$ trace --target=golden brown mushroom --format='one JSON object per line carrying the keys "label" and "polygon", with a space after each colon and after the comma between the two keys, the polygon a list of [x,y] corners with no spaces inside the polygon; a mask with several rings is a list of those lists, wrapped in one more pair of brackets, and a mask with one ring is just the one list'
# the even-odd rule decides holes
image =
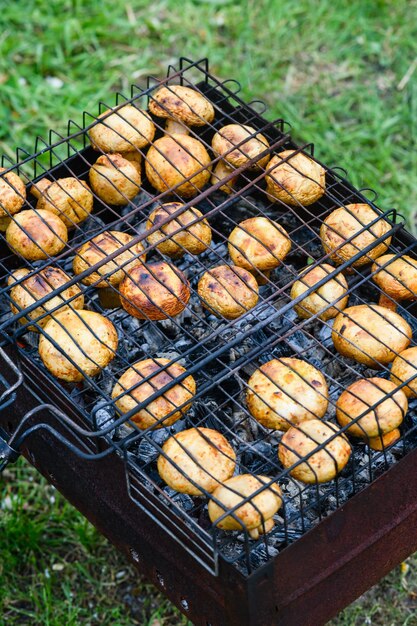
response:
{"label": "golden brown mushroom", "polygon": [[[77,248],[73,262],[73,271],[77,276],[133,240],[133,236],[127,233],[116,231],[105,231]],[[83,284],[87,285],[91,285],[99,281],[95,286],[97,288],[105,288],[110,285],[117,286],[128,272],[141,261],[145,262],[146,254],[143,252],[144,248],[142,243],[138,242],[101,266],[95,271],[90,273],[82,279]],[[100,281],[100,277],[110,274],[107,277]]]}
{"label": "golden brown mushroom", "polygon": [[254,217],[242,221],[230,234],[228,240],[228,248],[229,254],[234,264],[247,270],[254,274],[260,284],[264,284],[269,277],[271,270],[279,266],[291,249],[291,241],[286,230],[277,223],[265,217]]}
{"label": "golden brown mushroom", "polygon": [[137,150],[136,150],[132,152],[126,152],[120,153],[123,158],[127,160],[134,166],[138,173],[141,178],[142,166],[142,157],[141,153]]}
{"label": "golden brown mushroom", "polygon": [[393,382],[399,386],[404,383],[408,383],[401,387],[407,397],[417,397],[417,347],[412,347],[402,351],[396,357],[393,362],[390,377]]}
{"label": "golden brown mushroom", "polygon": [[399,257],[394,254],[388,254],[380,257],[372,266],[373,279],[382,291],[379,301],[380,305],[395,311],[397,307],[397,302],[404,300],[417,300],[417,261],[411,257],[406,255]]}
{"label": "golden brown mushroom", "polygon": [[294,424],[296,425],[307,420],[319,419],[323,417],[328,407],[328,389],[326,381],[322,373],[305,361],[295,358],[283,358],[272,360],[264,364],[252,374],[249,380],[246,395],[248,408],[252,416],[266,427],[286,431]]}
{"label": "golden brown mushroom", "polygon": [[130,314],[139,319],[163,320],[169,317],[174,317],[183,311],[190,298],[190,290],[188,281],[184,275],[174,266],[164,262],[160,262],[147,265],[139,264],[130,269],[120,284],[120,295],[123,308]]}
{"label": "golden brown mushroom", "polygon": [[[13,286],[18,280],[31,273],[29,269],[21,268],[13,272],[8,279],[8,285],[12,286],[10,293],[11,311],[15,314],[22,311],[68,282],[70,278],[64,271],[57,267],[50,266],[40,270],[17,285]],[[29,320],[35,321],[42,329],[49,320],[59,312],[70,309],[82,309],[84,305],[84,296],[78,286],[75,284],[70,286],[57,295],[52,296],[41,305],[30,312],[19,320],[21,324],[26,324]],[[27,330],[38,331],[37,326],[29,326]],[[50,311],[54,312],[40,319],[37,318]],[[71,302],[67,301],[72,298]]]}
{"label": "golden brown mushroom", "polygon": [[[170,363],[169,359],[161,358],[151,358],[134,363],[119,379],[113,389],[112,398],[122,415],[127,413],[146,400],[160,389],[186,372],[185,368],[177,363],[173,363],[164,370],[160,369]],[[195,379],[190,375],[157,398],[151,401],[143,408],[132,415],[130,419],[140,429],[168,427],[182,417],[189,409],[196,390]],[[141,382],[149,376],[152,377],[146,382]]]}
{"label": "golden brown mushroom", "polygon": [[99,150],[105,153],[116,153],[135,152],[136,149],[141,149],[147,146],[153,140],[155,133],[155,126],[151,118],[147,112],[139,109],[131,105],[127,104],[119,108],[112,113],[112,109],[107,110],[98,116],[98,120],[103,120],[91,127],[88,132],[90,140],[94,149]]}
{"label": "golden brown mushroom", "polygon": [[[401,389],[396,391],[396,386],[392,381],[375,377],[367,379],[360,379],[351,384],[341,394],[336,403],[336,415],[338,423],[342,426],[350,425],[346,432],[354,436],[367,439],[372,438],[377,438],[397,428],[401,424],[408,409],[407,397]],[[386,394],[394,392],[392,396],[387,398]],[[359,420],[355,421],[360,415],[364,415]]]}
{"label": "golden brown mushroom", "polygon": [[49,185],[51,185],[53,181],[50,180],[45,177],[34,183],[33,183],[30,189],[31,194],[37,199],[39,199],[43,194]]}
{"label": "golden brown mushroom", "polygon": [[[163,453],[159,456],[157,464],[159,475],[169,486],[179,492],[201,497],[206,492],[212,492],[220,484],[232,476],[235,468],[236,456],[234,450],[223,435],[216,430],[200,427],[185,430],[169,438],[163,445]],[[179,470],[172,464],[178,465]]]}
{"label": "golden brown mushroom", "polygon": [[199,280],[198,287],[198,294],[202,301],[203,306],[216,316],[228,319],[235,319],[251,309],[258,303],[258,284],[252,274],[243,268],[235,266],[222,265],[206,271]]}
{"label": "golden brown mushroom", "polygon": [[81,310],[77,311],[67,310],[54,315],[54,318],[49,320],[45,326],[39,342],[39,354],[45,366],[55,377],[68,382],[81,382],[85,376],[94,377],[115,357],[118,342],[117,332],[112,322],[100,314],[92,311]]}
{"label": "golden brown mushroom", "polygon": [[11,171],[5,174],[1,174],[8,169],[0,166],[0,218],[2,221],[0,230],[5,230],[9,223],[10,216],[19,212],[22,208],[26,200],[26,189],[25,185],[21,179],[16,173]]}
{"label": "golden brown mushroom", "polygon": [[[367,204],[349,204],[333,211],[324,221],[320,229],[320,235],[323,247],[326,253],[335,264],[339,265],[347,261],[388,232],[391,228],[390,224],[381,217],[375,223],[369,226],[380,215]],[[391,242],[391,236],[386,238],[365,254],[352,263],[352,267],[359,267],[369,263],[386,252]],[[344,243],[349,239],[349,243]]]}
{"label": "golden brown mushroom", "polygon": [[135,164],[129,161],[120,154],[101,155],[90,169],[89,176],[90,184],[93,191],[98,197],[106,203],[111,205],[122,206],[126,205],[140,192],[141,180],[140,171]]}
{"label": "golden brown mushroom", "polygon": [[[211,229],[207,220],[203,219],[193,224],[195,220],[203,217],[202,213],[194,207],[190,207],[177,217],[169,221],[158,230],[147,236],[147,240],[150,245],[157,244],[157,248],[161,253],[173,258],[181,258],[185,252],[196,255],[200,254],[206,250],[210,245],[212,237]],[[178,210],[184,205],[178,202],[172,202],[163,204],[155,209],[149,216],[146,225],[147,230],[161,223]],[[164,240],[166,236],[170,237]]]}
{"label": "golden brown mushroom", "polygon": [[[298,303],[294,305],[294,309],[299,317],[303,319],[308,319],[314,315],[319,314],[318,318],[325,321],[334,317],[347,306],[348,300],[348,285],[346,279],[341,272],[330,279],[317,289],[313,291]],[[324,263],[311,269],[307,268],[300,275],[299,279],[293,283],[290,295],[293,300],[301,296],[308,290],[334,271],[336,269],[328,264]],[[329,307],[330,303],[334,305]]]}
{"label": "golden brown mushroom", "polygon": [[[296,206],[300,204],[304,206],[309,206],[321,198],[325,192],[325,172],[324,168],[310,157],[303,153],[292,150],[284,150],[272,158],[268,166],[268,172],[265,178],[267,187],[267,194],[272,197],[291,206]],[[282,160],[287,158],[287,162]]]}
{"label": "golden brown mushroom", "polygon": [[66,225],[60,218],[49,211],[35,209],[37,210],[25,210],[16,215],[7,228],[6,233],[6,239],[8,244],[12,251],[26,259],[32,261],[44,259],[56,255],[64,249],[68,239],[68,234]]}
{"label": "golden brown mushroom", "polygon": [[210,156],[202,143],[193,137],[181,134],[174,134],[170,136],[165,136],[155,141],[148,151],[145,165],[146,175],[151,185],[159,192],[165,192],[176,186],[175,193],[185,198],[190,198],[196,195],[210,179]]}
{"label": "golden brown mushroom", "polygon": [[336,317],[332,330],[332,340],[337,351],[344,356],[351,358],[374,369],[393,361],[396,355],[407,348],[411,340],[412,330],[409,324],[398,314],[378,305],[373,304],[348,307]]}
{"label": "golden brown mushroom", "polygon": [[[233,477],[218,486],[212,494],[213,499],[209,501],[208,510],[210,520],[219,528],[226,530],[238,530],[247,529],[252,539],[257,539],[259,535],[269,532],[274,526],[273,517],[282,505],[281,490],[277,483],[273,483],[271,478],[261,475],[242,474]],[[226,513],[236,507],[232,514],[226,516],[217,522]],[[257,492],[263,487],[262,491],[250,497]],[[242,502],[249,498],[249,500],[238,506]]]}
{"label": "golden brown mushroom", "polygon": [[367,442],[370,448],[374,450],[379,451],[385,450],[389,447],[395,444],[401,437],[401,433],[399,429],[395,429],[379,437],[370,438]]}
{"label": "golden brown mushroom", "polygon": [[[215,184],[229,175],[236,169],[248,163],[264,152],[269,148],[269,142],[263,135],[250,126],[235,124],[228,124],[215,133],[212,140],[212,148],[216,157],[220,156],[223,157],[217,164],[212,174],[211,183]],[[256,161],[247,168],[251,170],[259,170],[266,166],[271,156],[267,153],[265,156]],[[232,178],[220,189],[226,193],[231,193],[236,179]]]}
{"label": "golden brown mushroom", "polygon": [[87,183],[76,178],[72,177],[59,179],[47,186],[41,194],[36,205],[37,210],[47,210],[61,218],[67,228],[71,228],[85,220],[90,214],[93,208],[93,195]]}
{"label": "golden brown mushroom", "polygon": [[[308,455],[314,452],[309,458],[289,471],[291,476],[304,483],[311,484],[328,482],[335,478],[340,471],[346,466],[351,454],[351,448],[346,436],[342,433],[335,437],[333,436],[340,431],[336,426],[329,422],[314,419],[309,421],[305,421],[289,429],[284,435],[279,446],[278,456],[285,468],[290,468]],[[314,451],[322,444],[326,445],[320,450]]]}
{"label": "golden brown mushroom", "polygon": [[149,110],[154,115],[166,119],[165,132],[168,134],[176,133],[183,134],[188,134],[190,126],[200,127],[212,122],[214,120],[215,112],[213,106],[209,100],[196,90],[191,88],[179,85],[161,87],[151,98],[149,104]]}

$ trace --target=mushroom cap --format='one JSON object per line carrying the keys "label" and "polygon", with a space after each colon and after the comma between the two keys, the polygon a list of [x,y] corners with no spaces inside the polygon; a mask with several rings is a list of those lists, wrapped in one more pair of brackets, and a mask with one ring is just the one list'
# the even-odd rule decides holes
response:
{"label": "mushroom cap", "polygon": [[228,248],[229,254],[234,264],[250,271],[261,270],[271,270],[279,266],[291,249],[291,241],[286,230],[277,223],[265,217],[253,217],[243,221],[233,229],[228,238]]}
{"label": "mushroom cap", "polygon": [[[236,456],[234,450],[224,436],[216,430],[200,427],[185,430],[169,438],[162,447],[163,453],[159,457],[157,463],[158,472],[163,480],[172,488],[179,492],[197,496],[201,496],[206,492],[211,492],[220,484],[232,476],[235,470]],[[181,470],[176,469],[169,459],[176,463]],[[192,484],[192,480],[197,485]]]}
{"label": "mushroom cap", "polygon": [[[325,192],[325,170],[321,165],[305,154],[300,152],[297,153],[293,150],[285,150],[274,156],[269,163],[268,168],[268,172],[265,177],[267,188],[267,194],[291,206],[296,206],[299,204],[307,206],[312,204],[322,197]],[[286,157],[290,157],[287,161],[282,162]]]}
{"label": "mushroom cap", "polygon": [[[341,272],[334,277],[330,279],[316,290],[312,292],[297,304],[293,306],[298,316],[303,319],[307,319],[319,313],[318,318],[325,321],[334,317],[347,306],[348,300],[348,285],[346,279]],[[311,269],[307,269],[301,273],[299,279],[293,283],[290,295],[293,300],[300,296],[336,269],[330,265],[324,263]],[[335,305],[324,310],[331,302]]]}
{"label": "mushroom cap", "polygon": [[[185,252],[197,255],[205,251],[210,245],[212,237],[212,233],[208,221],[204,219],[189,226],[187,225],[204,216],[197,208],[191,207],[178,216],[165,224],[158,230],[147,236],[147,240],[150,245],[157,244],[157,248],[159,252],[173,258],[179,258],[183,256]],[[178,202],[164,203],[151,212],[146,224],[146,228],[149,229],[165,220],[179,209],[183,204]],[[161,241],[165,236],[170,236],[165,241]],[[176,232],[179,228],[183,228],[180,232]]]}
{"label": "mushroom cap", "polygon": [[[368,246],[391,229],[390,224],[382,217],[369,228],[354,236],[369,224],[378,218],[379,214],[367,204],[349,204],[335,210],[327,216],[320,228],[321,241],[326,254],[330,254],[330,258],[336,265],[340,265]],[[354,262],[351,267],[359,267],[368,263],[385,253],[388,249],[392,238],[388,237]],[[350,242],[342,245],[346,240],[354,237]],[[341,245],[340,249],[336,250]]]}
{"label": "mushroom cap", "polygon": [[11,222],[11,218],[7,217],[0,217],[0,232],[4,232],[8,229],[7,228]]}
{"label": "mushroom cap", "polygon": [[[212,141],[212,148],[216,156],[221,156],[228,163],[234,167],[240,167],[256,157],[269,148],[269,142],[264,136],[255,129],[250,126],[235,124],[230,124],[223,127],[214,134]],[[269,161],[271,155],[267,154],[261,159],[251,165],[249,169],[259,169],[265,166]]]}
{"label": "mushroom cap", "polygon": [[[31,273],[28,268],[21,268],[15,271],[9,276],[8,285],[12,286],[10,294],[11,309],[13,314],[20,312],[68,282],[70,278],[61,268],[49,266],[41,269],[18,285],[13,286],[16,281]],[[69,309],[82,309],[84,305],[84,296],[77,284],[70,286],[59,294],[52,297],[43,304],[29,312],[26,317],[19,318],[20,324],[25,324],[30,320],[36,321],[41,328],[57,313]],[[58,307],[53,313],[38,320],[41,315],[54,309]],[[28,330],[37,332],[36,326],[29,326]],[[69,303],[66,301],[74,296],[78,296]]]}
{"label": "mushroom cap", "polygon": [[[348,430],[351,435],[363,438],[369,438],[378,437],[395,429],[401,424],[408,408],[407,398],[403,390],[398,390],[388,399],[385,395],[396,390],[396,384],[383,378],[374,377],[367,379],[360,379],[351,384],[341,394],[336,403],[336,417],[340,426],[346,426],[361,415],[365,414],[356,423],[352,423]],[[376,408],[370,408],[377,403]]]}
{"label": "mushroom cap", "polygon": [[370,448],[374,450],[380,451],[385,450],[390,446],[397,442],[401,437],[401,433],[399,429],[395,429],[385,434],[384,435],[372,438],[369,438],[367,442]]}
{"label": "mushroom cap", "polygon": [[367,305],[349,306],[335,318],[332,330],[332,340],[337,351],[344,356],[351,358],[376,370],[379,364],[387,364],[394,360],[397,354],[407,348],[411,340],[412,330],[409,324],[398,314],[384,307],[375,304]]}
{"label": "mushroom cap", "polygon": [[216,316],[228,319],[235,319],[251,309],[258,303],[258,285],[256,280],[251,273],[244,269],[236,266],[223,265],[207,270],[201,277],[198,284],[198,294],[202,301],[203,306]]}
{"label": "mushroom cap", "polygon": [[56,215],[46,210],[31,209],[22,211],[11,221],[6,230],[6,239],[8,244],[12,251],[26,259],[32,261],[46,259],[57,254],[62,251],[66,244],[68,239],[68,235],[67,228],[63,221]]}
{"label": "mushroom cap", "polygon": [[[216,503],[214,499],[209,501],[208,510],[210,520],[219,528],[226,530],[241,530],[245,528],[249,530],[259,527],[273,517],[282,505],[281,490],[277,483],[270,484],[272,479],[267,476],[261,475],[241,474],[226,480],[223,484],[218,486],[213,493],[213,498],[221,502],[222,506]],[[217,523],[217,520],[227,512],[237,506],[247,498],[251,499],[237,508],[234,512]],[[252,494],[256,492],[264,485],[269,485],[261,491],[251,498]]]}
{"label": "mushroom cap", "polygon": [[372,265],[373,279],[376,283],[384,292],[397,301],[409,299],[413,300],[417,299],[417,261],[411,257],[406,255],[399,257],[394,254],[387,254],[379,257],[377,261]]}
{"label": "mushroom cap", "polygon": [[[95,377],[114,358],[118,343],[118,338],[116,330],[112,322],[100,314],[92,311],[82,310],[76,311],[69,310],[58,313],[47,322],[39,341],[39,354],[45,366],[57,378],[70,382],[81,382],[85,376]],[[55,342],[60,348],[55,347],[51,341]]]}
{"label": "mushroom cap", "polygon": [[407,397],[417,397],[417,347],[412,347],[404,350],[394,359],[391,370],[390,379],[397,385],[407,382],[407,384],[401,388]]}
{"label": "mushroom cap", "polygon": [[188,280],[175,266],[165,262],[159,262],[146,265],[139,264],[130,269],[121,282],[119,287],[122,306],[131,315],[139,319],[163,320],[169,317],[174,317],[183,311],[190,298],[190,290]]}
{"label": "mushroom cap", "polygon": [[248,408],[252,416],[265,427],[285,431],[289,429],[293,424],[297,425],[306,420],[311,420],[324,417],[328,406],[328,389],[325,377],[315,367],[303,360],[289,357],[289,358],[274,359],[264,364],[252,374],[249,380],[246,395]]}
{"label": "mushroom cap", "polygon": [[[127,413],[169,383],[187,371],[177,363],[172,363],[165,371],[160,368],[170,363],[170,359],[162,358],[151,358],[134,363],[119,379],[113,389],[112,396],[119,411],[123,414]],[[145,429],[153,426],[156,428],[167,427],[173,424],[188,411],[196,391],[196,384],[194,379],[190,374],[189,376],[138,411],[129,418],[138,428]],[[173,413],[161,423],[157,424],[156,422],[165,418],[169,413]],[[148,382],[141,383],[142,380],[151,376]],[[120,396],[128,390],[132,390],[128,394]]]}
{"label": "mushroom cap", "polygon": [[37,199],[39,199],[43,194],[47,188],[53,181],[45,177],[44,177],[39,180],[38,181],[33,183],[30,189],[30,193]]}
{"label": "mushroom cap", "polygon": [[[133,236],[125,232],[113,231],[105,231],[85,243],[79,248],[76,251],[73,262],[73,270],[76,275],[80,274],[120,248],[133,240]],[[82,279],[82,283],[86,285],[91,285],[100,280],[100,277],[110,274],[109,276],[96,284],[95,288],[104,288],[110,285],[115,286],[119,284],[126,274],[132,267],[145,260],[144,246],[140,241],[130,247]]]}
{"label": "mushroom cap", "polygon": [[332,423],[314,419],[290,428],[283,436],[278,451],[279,458],[285,468],[289,468],[312,452],[319,446],[325,442],[325,447],[313,454],[305,461],[290,470],[291,476],[306,484],[324,483],[332,480],[346,466],[351,454],[351,447],[345,435],[341,433],[330,441],[327,440],[340,430]]}
{"label": "mushroom cap", "polygon": [[127,104],[112,113],[110,108],[98,116],[98,120],[105,118],[102,122],[97,122],[88,132],[90,140],[94,148],[100,150],[105,153],[114,153],[131,152],[145,147],[153,140],[155,133],[155,126],[150,116],[146,111],[138,109],[131,105]]}
{"label": "mushroom cap", "polygon": [[74,177],[68,177],[59,179],[47,186],[39,198],[36,207],[39,210],[47,210],[61,218],[67,228],[71,228],[85,220],[89,215],[93,209],[93,195],[87,183]]}
{"label": "mushroom cap", "polygon": [[149,109],[152,114],[158,117],[172,119],[182,122],[189,126],[203,126],[213,121],[215,116],[214,108],[210,101],[200,93],[194,89],[178,85],[161,87],[151,98],[149,102]]}
{"label": "mushroom cap", "polygon": [[90,169],[89,174],[90,185],[93,191],[101,200],[108,204],[119,206],[124,206],[138,194],[140,190],[141,181],[140,170],[132,163],[119,154],[101,155]]}
{"label": "mushroom cap", "polygon": [[0,218],[8,218],[9,214],[13,215],[20,211],[24,204],[26,199],[26,189],[25,185],[18,175],[14,172],[10,172],[2,175],[2,172],[4,172],[8,169],[1,166],[0,171]]}
{"label": "mushroom cap", "polygon": [[[148,151],[145,166],[146,174],[150,183],[157,191],[162,192],[169,190],[176,186],[175,193],[186,198],[195,196],[198,192],[208,181],[210,177],[210,156],[202,143],[196,139],[187,135],[174,133],[170,136],[164,136],[154,142]],[[185,179],[191,177],[189,181]]]}

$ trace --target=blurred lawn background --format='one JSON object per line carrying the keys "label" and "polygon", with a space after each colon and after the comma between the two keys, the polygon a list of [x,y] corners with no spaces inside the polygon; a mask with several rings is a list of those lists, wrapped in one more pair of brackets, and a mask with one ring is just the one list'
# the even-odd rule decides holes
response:
{"label": "blurred lawn background", "polygon": [[[46,138],[49,127],[64,132],[68,118],[81,122],[83,109],[96,114],[99,99],[112,103],[111,93],[117,90],[128,93],[131,82],[143,86],[146,75],[164,76],[167,65],[182,55],[197,59],[208,55],[212,73],[222,78],[234,78],[241,83],[243,99],[261,98],[269,105],[269,119],[282,116],[292,124],[296,136],[315,143],[317,156],[327,164],[344,166],[355,186],[376,188],[382,209],[394,207],[407,218],[410,228],[416,233],[417,167],[417,4],[415,0],[301,0],[290,2],[283,0],[171,0],[100,0],[0,0],[0,152],[13,157],[16,145],[32,151],[36,134]],[[0,486],[0,625],[79,626],[176,625],[188,623],[171,605],[135,573],[119,554],[51,487],[23,461],[6,471]],[[332,626],[380,625],[385,626],[417,626],[417,560],[415,556],[331,622]]]}

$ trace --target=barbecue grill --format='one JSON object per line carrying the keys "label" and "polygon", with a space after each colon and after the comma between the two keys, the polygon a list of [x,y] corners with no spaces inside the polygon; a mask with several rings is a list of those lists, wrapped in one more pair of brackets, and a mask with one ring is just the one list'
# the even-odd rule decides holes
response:
{"label": "barbecue grill", "polygon": [[[58,254],[31,262],[11,253],[2,234],[0,306],[0,457],[4,466],[22,453],[42,474],[197,625],[323,624],[417,548],[417,455],[417,401],[411,394],[396,442],[386,445],[379,428],[380,450],[373,449],[366,438],[349,438],[351,451],[348,463],[341,470],[323,442],[314,449],[326,453],[335,465],[334,480],[321,484],[310,451],[285,468],[277,453],[284,434],[255,420],[247,402],[251,376],[271,360],[301,360],[323,373],[329,389],[325,421],[337,428],[329,441],[341,436],[346,443],[351,423],[340,428],[336,420],[337,398],[357,379],[375,377],[390,379],[390,363],[361,363],[335,350],[331,319],[321,313],[333,307],[342,311],[341,297],[303,319],[297,313],[306,296],[344,272],[350,306],[374,304],[387,295],[374,279],[378,269],[371,263],[356,263],[382,244],[395,258],[414,257],[417,241],[405,230],[404,222],[394,209],[381,210],[372,191],[354,189],[341,168],[323,166],[327,177],[323,195],[310,205],[279,200],[266,189],[268,166],[256,167],[262,158],[290,150],[316,160],[312,144],[296,144],[284,120],[267,121],[263,103],[241,101],[236,81],[220,81],[209,73],[207,60],[195,62],[181,58],[177,67],[170,66],[165,80],[149,78],[146,90],[133,86],[129,96],[118,93],[115,103],[100,103],[99,114],[111,108],[117,113],[126,103],[145,109],[162,87],[187,86],[204,95],[214,106],[214,120],[187,130],[207,148],[213,168],[228,156],[214,154],[210,146],[214,134],[227,124],[245,125],[266,138],[265,150],[228,170],[221,180],[210,179],[201,189],[194,185],[194,174],[185,178],[193,190],[187,199],[178,192],[179,184],[159,192],[144,177],[139,192],[121,206],[106,203],[94,192],[93,210],[84,222],[70,224],[69,241]],[[292,250],[260,282],[257,304],[232,319],[213,312],[197,291],[203,273],[222,265],[231,266],[227,237],[242,221],[260,216],[278,223],[289,235]],[[70,287],[90,277],[83,289],[86,309],[102,314],[117,330],[118,346],[109,363],[95,376],[81,375],[79,381],[69,382],[54,377],[39,356],[38,343],[49,337],[44,319],[61,308],[38,309]],[[235,453],[235,475],[267,476],[255,490],[211,521],[207,502],[222,502],[200,484],[199,496],[169,487],[158,471],[157,458],[168,458],[165,444],[170,437],[192,428],[212,429],[223,435]],[[189,297],[178,316],[164,315],[162,320],[143,313],[140,319],[122,306],[118,287],[108,282],[103,293],[96,285],[112,273],[91,276],[106,263],[141,243],[153,278],[152,264],[169,261],[189,283]],[[20,176],[27,184],[26,208],[36,208],[36,198],[30,191],[33,181],[74,177],[85,181],[100,152],[90,145],[89,131],[108,118],[84,113],[82,125],[69,121],[67,137],[51,131],[48,143],[38,139],[33,156],[18,148],[14,164],[3,156],[2,166]],[[376,233],[371,242],[361,249],[353,236],[348,241],[355,251],[297,297],[290,293],[303,268],[313,269],[333,257],[323,249],[319,230],[332,210],[367,203],[375,213],[375,220],[362,225],[359,233]],[[73,259],[81,245],[109,230],[131,234],[129,242],[23,309],[11,296],[12,289],[51,264],[71,275]],[[174,260],[161,253],[149,237],[177,217],[175,235],[185,230],[180,217],[192,207],[198,210],[192,224],[210,223],[213,239],[204,252],[195,256],[183,248]],[[122,413],[112,390],[128,367],[150,358],[164,382],[156,386],[150,374],[141,379],[152,387],[146,398]],[[192,375],[197,386],[190,403],[189,397],[144,428],[139,427],[134,415],[174,389],[187,390],[186,379]],[[253,496],[271,493],[279,485],[281,505],[274,513],[272,530]],[[416,306],[411,299],[391,303],[417,336]],[[239,517],[239,507],[245,503],[261,516],[257,534],[251,533]],[[173,213],[152,226],[146,225],[150,213],[163,203],[181,202]],[[294,470],[304,463],[316,477],[309,483],[296,479]],[[163,117],[151,116],[157,131],[152,145],[165,133]],[[172,466],[198,489],[194,478],[173,460]],[[226,518],[235,522],[235,530],[220,528]],[[182,451],[201,469],[200,462],[184,446]],[[143,163],[147,163],[147,148],[136,149]],[[389,226],[380,236],[376,231],[381,219]],[[10,278],[17,268],[27,268],[25,276]],[[303,408],[306,397],[290,398]],[[406,389],[413,383],[399,381],[397,389]],[[181,366],[176,376],[168,376],[173,366]],[[79,291],[66,299],[68,304],[75,301]],[[69,352],[66,358],[80,371]],[[173,414],[180,418],[163,425]],[[63,349],[51,338],[53,349]],[[361,413],[352,422],[360,426]],[[122,272],[130,273],[126,261]],[[370,407],[378,409],[381,399]]]}

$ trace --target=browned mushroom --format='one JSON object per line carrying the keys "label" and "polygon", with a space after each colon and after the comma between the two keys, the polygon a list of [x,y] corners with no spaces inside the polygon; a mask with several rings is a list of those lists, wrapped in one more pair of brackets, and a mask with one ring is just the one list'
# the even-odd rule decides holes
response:
{"label": "browned mushroom", "polygon": [[7,227],[6,234],[6,239],[8,244],[12,251],[26,259],[32,261],[44,259],[56,255],[63,250],[67,242],[68,238],[67,228],[63,221],[56,215],[49,211],[35,209],[37,210],[25,210],[16,215]]}
{"label": "browned mushroom", "polygon": [[[393,382],[398,385],[403,385],[402,388],[407,397],[417,397],[417,347],[412,347],[402,351],[396,357],[393,362],[390,377]],[[407,383],[404,386],[403,383]]]}
{"label": "browned mushroom", "polygon": [[196,90],[191,88],[179,85],[161,87],[155,95],[151,96],[149,103],[149,110],[154,115],[166,119],[165,132],[168,134],[176,133],[181,134],[188,134],[190,126],[200,127],[212,122],[214,119],[215,114],[213,106],[209,100]]}
{"label": "browned mushroom", "polygon": [[[235,452],[224,436],[216,430],[201,427],[185,430],[169,438],[162,447],[163,454],[159,456],[157,464],[159,475],[169,486],[177,491],[201,497],[206,492],[211,492],[220,484],[232,476],[235,468],[236,458]],[[178,465],[179,470],[172,464]]]}
{"label": "browned mushroom", "polygon": [[[203,253],[210,246],[212,235],[210,225],[206,219],[198,219],[203,217],[202,213],[194,207],[190,207],[175,218],[162,225],[160,229],[147,236],[147,241],[152,245],[157,244],[157,248],[161,253],[173,258],[181,258],[186,252],[196,255]],[[155,209],[149,216],[146,226],[148,230],[154,226],[159,224],[181,208],[184,204],[177,202],[173,202],[163,204]]]}
{"label": "browned mushroom", "polygon": [[[348,204],[333,211],[324,221],[320,229],[320,235],[323,247],[326,253],[335,264],[339,265],[347,261],[387,233],[391,227],[389,223],[381,217],[378,220],[379,214],[367,204]],[[369,263],[386,252],[391,242],[390,235],[352,263],[352,267],[359,267]],[[372,226],[368,226],[373,222]]]}
{"label": "browned mushroom", "polygon": [[389,447],[395,444],[401,437],[401,433],[399,429],[395,429],[384,435],[368,439],[367,442],[370,448],[374,450],[379,451],[385,450]]}
{"label": "browned mushroom", "polygon": [[417,300],[417,261],[411,257],[406,255],[399,257],[394,254],[388,254],[379,257],[378,259],[372,266],[373,279],[382,291],[379,301],[380,305],[395,311],[397,307],[397,302],[404,300]]}
{"label": "browned mushroom", "polygon": [[155,127],[151,118],[147,112],[139,109],[131,105],[127,104],[119,108],[112,113],[112,109],[107,110],[98,116],[98,120],[102,120],[91,127],[88,132],[92,147],[105,153],[116,153],[135,152],[136,149],[141,149],[147,146],[153,140],[155,133]]}
{"label": "browned mushroom", "polygon": [[244,268],[254,274],[260,284],[264,284],[269,277],[271,270],[279,266],[291,249],[291,241],[286,230],[277,223],[265,217],[256,217],[243,220],[230,234],[228,240],[228,248],[229,254],[234,264]]}
{"label": "browned mushroom", "polygon": [[296,206],[300,204],[304,206],[309,206],[321,198],[325,192],[325,172],[324,168],[310,157],[303,153],[292,150],[284,150],[272,158],[268,166],[268,172],[265,178],[267,187],[267,194],[273,198],[292,206]]}
{"label": "browned mushroom", "polygon": [[138,264],[129,270],[120,284],[120,295],[123,308],[130,314],[139,319],[161,320],[176,316],[182,312],[187,304],[190,297],[190,291],[189,284],[185,276],[174,266],[164,261],[147,265]]}
{"label": "browned mushroom", "polygon": [[190,198],[196,195],[210,179],[210,157],[204,145],[195,138],[182,134],[173,134],[169,136],[165,136],[155,141],[148,151],[145,166],[146,174],[150,183],[157,191],[162,192],[172,190],[177,194],[185,198]]}
{"label": "browned mushroom", "polygon": [[370,305],[358,305],[347,308],[336,316],[332,331],[332,340],[337,351],[344,356],[351,358],[374,369],[393,361],[397,354],[407,348],[411,340],[412,330],[409,324],[398,314],[384,307],[374,304]]}
{"label": "browned mushroom", "polygon": [[[121,414],[126,414],[145,401],[159,390],[186,372],[185,368],[177,363],[172,363],[165,370],[160,369],[169,364],[169,359],[161,358],[151,358],[133,364],[119,379],[113,389],[112,396]],[[196,390],[195,379],[190,375],[179,383],[175,385],[131,416],[130,420],[140,429],[168,427],[174,423],[189,410]],[[148,382],[141,382],[149,377]]]}
{"label": "browned mushroom", "polygon": [[33,183],[30,189],[31,194],[37,199],[39,199],[43,194],[47,188],[53,181],[49,180],[49,179],[45,177],[34,183]]}
{"label": "browned mushroom", "polygon": [[258,284],[252,274],[243,268],[235,266],[222,265],[211,269],[205,272],[200,279],[198,285],[198,294],[202,301],[203,306],[216,316],[228,319],[235,319],[251,309],[257,304],[258,298]]}
{"label": "browned mushroom", "polygon": [[74,177],[61,178],[45,187],[40,196],[36,206],[38,210],[47,210],[54,214],[59,216],[67,227],[71,228],[84,221],[90,214],[93,208],[93,195],[87,183]]}
{"label": "browned mushroom", "polygon": [[294,424],[298,424],[305,421],[323,417],[328,407],[328,389],[326,381],[322,373],[305,361],[295,358],[282,358],[272,360],[264,364],[252,374],[249,380],[246,395],[248,408],[252,416],[265,427],[286,431]]}
{"label": "browned mushroom", "polygon": [[[319,318],[325,321],[334,317],[347,306],[348,300],[348,285],[346,279],[341,272],[339,273],[300,301],[294,308],[298,316],[303,319],[307,319],[317,314]],[[335,270],[331,265],[324,263],[311,269],[307,268],[293,284],[290,295],[293,300],[299,297]]]}
{"label": "browned mushroom", "polygon": [[26,188],[24,183],[21,179],[15,172],[11,171],[5,174],[2,173],[7,171],[8,168],[0,167],[0,230],[5,230],[10,222],[10,216],[14,215],[20,211],[25,203],[26,199]]}
{"label": "browned mushroom", "polygon": [[138,170],[137,166],[119,154],[101,155],[90,169],[89,176],[90,184],[93,191],[98,197],[106,203],[111,205],[122,206],[127,205],[140,191],[141,182],[140,169]]}

